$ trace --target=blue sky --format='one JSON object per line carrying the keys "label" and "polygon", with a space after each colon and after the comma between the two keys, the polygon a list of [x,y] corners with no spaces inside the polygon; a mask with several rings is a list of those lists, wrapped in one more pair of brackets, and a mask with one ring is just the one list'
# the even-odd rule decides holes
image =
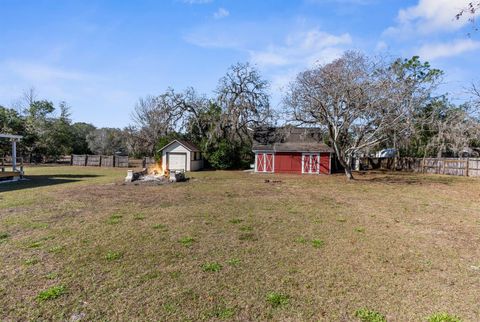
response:
{"label": "blue sky", "polygon": [[72,120],[89,122],[98,126],[123,127],[130,123],[130,114],[138,98],[150,94],[161,94],[169,85],[180,91],[191,85],[204,94],[212,95],[218,80],[230,65],[238,61],[249,61],[257,65],[271,85],[273,106],[278,106],[283,87],[300,71],[317,63],[327,63],[348,49],[359,50],[370,55],[384,55],[407,57],[418,55],[447,72],[441,89],[447,91],[455,100],[466,98],[463,88],[480,79],[480,67],[477,63],[480,50],[478,35],[466,36],[472,27],[465,21],[454,21],[454,16],[469,0],[299,0],[295,1],[263,0],[188,0],[128,1],[118,0],[90,1],[0,0],[0,105],[10,106],[20,97],[23,90],[33,86],[41,98],[46,98],[56,103],[65,99],[72,108]]}

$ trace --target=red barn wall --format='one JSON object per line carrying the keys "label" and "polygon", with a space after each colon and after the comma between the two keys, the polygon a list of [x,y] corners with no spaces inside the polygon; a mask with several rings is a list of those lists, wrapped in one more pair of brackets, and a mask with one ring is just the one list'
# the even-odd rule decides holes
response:
{"label": "red barn wall", "polygon": [[320,173],[323,174],[330,174],[330,153],[321,153],[320,156]]}
{"label": "red barn wall", "polygon": [[302,153],[275,153],[274,172],[277,173],[302,173]]}

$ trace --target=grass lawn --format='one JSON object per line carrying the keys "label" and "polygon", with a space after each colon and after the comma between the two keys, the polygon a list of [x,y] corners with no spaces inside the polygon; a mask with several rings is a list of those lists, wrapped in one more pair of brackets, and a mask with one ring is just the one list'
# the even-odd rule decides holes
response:
{"label": "grass lawn", "polygon": [[[161,186],[122,185],[127,170],[71,167],[39,167],[25,169],[31,181],[0,185],[0,320],[193,320],[206,320],[371,321],[382,321],[382,314],[389,321],[427,321],[428,317],[442,312],[470,321],[480,321],[480,179],[399,173],[359,175],[355,182],[347,183],[343,176],[281,176],[257,175],[240,172],[192,172],[190,182]],[[282,182],[264,182],[273,178]]]}

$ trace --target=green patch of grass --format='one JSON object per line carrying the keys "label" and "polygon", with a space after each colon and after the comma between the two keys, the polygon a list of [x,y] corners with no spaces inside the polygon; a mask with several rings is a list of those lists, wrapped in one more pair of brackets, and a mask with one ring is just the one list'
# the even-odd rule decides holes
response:
{"label": "green patch of grass", "polygon": [[249,232],[253,231],[253,227],[251,226],[242,226],[241,225],[240,230],[245,232]]}
{"label": "green patch of grass", "polygon": [[46,279],[52,280],[57,278],[58,276],[58,274],[54,272],[50,272],[52,273],[49,273],[46,275],[45,276]]}
{"label": "green patch of grass", "polygon": [[123,255],[123,254],[119,252],[110,251],[105,255],[105,259],[108,261],[114,261],[120,259]]}
{"label": "green patch of grass", "polygon": [[232,258],[232,259],[227,260],[227,264],[233,266],[237,266],[239,265],[241,261],[240,260],[236,258]]}
{"label": "green patch of grass", "polygon": [[154,229],[164,231],[168,230],[167,226],[163,224],[156,224],[151,227]]}
{"label": "green patch of grass", "polygon": [[235,308],[223,306],[219,306],[221,307],[216,307],[213,311],[211,315],[214,317],[221,319],[227,319],[232,318],[235,314]]}
{"label": "green patch of grass", "polygon": [[211,262],[213,263],[206,263],[201,266],[201,267],[204,272],[217,272],[221,270],[223,268],[222,265],[216,262]]}
{"label": "green patch of grass", "polygon": [[36,297],[37,301],[41,302],[58,298],[66,292],[66,288],[62,285],[58,286],[54,286],[40,292]]}
{"label": "green patch of grass", "polygon": [[7,233],[5,232],[1,232],[3,233],[0,233],[0,242],[4,241],[11,236]]}
{"label": "green patch of grass", "polygon": [[289,301],[289,296],[285,294],[281,293],[273,292],[269,292],[266,297],[267,302],[274,308],[277,308],[288,305]]}
{"label": "green patch of grass", "polygon": [[54,246],[48,249],[48,252],[53,253],[60,253],[64,248],[63,246],[59,245],[55,246]]}
{"label": "green patch of grass", "polygon": [[177,241],[186,247],[190,247],[195,241],[196,240],[192,237],[186,236],[178,240],[180,241]]}
{"label": "green patch of grass", "polygon": [[153,272],[149,272],[141,276],[140,279],[143,283],[144,282],[158,278],[160,275],[160,273],[155,271]]}
{"label": "green patch of grass", "polygon": [[37,264],[40,261],[36,258],[28,258],[30,259],[26,259],[24,262],[25,265],[29,266]]}
{"label": "green patch of grass", "polygon": [[360,321],[365,322],[385,322],[387,321],[385,316],[378,312],[367,308],[361,308],[355,312],[355,315]]}
{"label": "green patch of grass", "polygon": [[134,220],[138,220],[140,221],[145,219],[146,218],[144,214],[142,213],[139,213],[135,214],[133,218]]}
{"label": "green patch of grass", "polygon": [[314,239],[313,241],[312,239],[312,246],[315,248],[319,248],[321,247],[326,243],[322,240],[318,239]]}
{"label": "green patch of grass", "polygon": [[239,239],[239,240],[246,241],[256,241],[257,239],[257,238],[254,233],[248,232],[249,233],[244,233],[240,234]]}
{"label": "green patch of grass", "polygon": [[41,241],[38,241],[34,242],[28,245],[28,248],[40,248],[42,246],[42,242]]}
{"label": "green patch of grass", "polygon": [[123,216],[119,214],[112,214],[107,221],[108,224],[116,224],[120,223]]}
{"label": "green patch of grass", "polygon": [[172,271],[174,272],[170,272],[170,274],[169,274],[171,278],[176,279],[180,277],[181,276],[181,272],[179,271]]}
{"label": "green patch of grass", "polygon": [[462,322],[462,321],[459,317],[451,315],[447,313],[441,312],[443,313],[437,313],[430,316],[427,319],[428,322]]}
{"label": "green patch of grass", "polygon": [[235,219],[231,219],[229,222],[233,224],[238,224],[242,222],[243,222],[243,220],[239,218],[233,218]]}
{"label": "green patch of grass", "polygon": [[355,231],[359,233],[364,233],[365,232],[365,228],[361,227],[357,227],[356,229],[355,227]]}
{"label": "green patch of grass", "polygon": [[162,305],[163,310],[168,313],[171,314],[175,313],[177,310],[177,306],[174,304],[168,303],[166,303]]}
{"label": "green patch of grass", "polygon": [[295,239],[295,242],[303,244],[304,244],[308,241],[303,237],[299,237]]}

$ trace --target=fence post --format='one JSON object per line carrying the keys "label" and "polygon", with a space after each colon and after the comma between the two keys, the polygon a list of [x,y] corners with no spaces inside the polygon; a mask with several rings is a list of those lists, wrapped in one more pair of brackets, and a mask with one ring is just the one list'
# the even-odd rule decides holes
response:
{"label": "fence post", "polygon": [[466,163],[466,167],[465,176],[467,176],[468,178],[469,174],[469,157],[467,157]]}

